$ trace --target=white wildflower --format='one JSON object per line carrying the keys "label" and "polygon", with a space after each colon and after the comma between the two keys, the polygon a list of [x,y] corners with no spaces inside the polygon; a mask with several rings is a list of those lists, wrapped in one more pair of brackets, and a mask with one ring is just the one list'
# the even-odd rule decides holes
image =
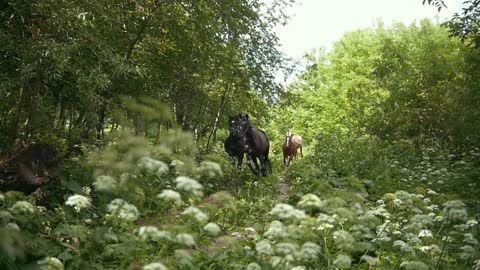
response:
{"label": "white wildflower", "polygon": [[432,195],[436,195],[439,194],[435,191],[429,188],[427,190],[427,194]]}
{"label": "white wildflower", "polygon": [[16,223],[10,222],[11,223],[7,223],[6,226],[6,227],[11,229],[13,230],[20,231],[20,229],[18,225]]}
{"label": "white wildflower", "polygon": [[244,229],[246,233],[252,235],[256,233],[256,230],[254,228],[250,227],[247,227]]}
{"label": "white wildflower", "polygon": [[252,262],[247,265],[247,270],[260,270],[262,269],[260,265],[258,263]]}
{"label": "white wildflower", "polygon": [[467,221],[466,224],[468,227],[473,227],[477,225],[478,225],[478,221],[473,219],[471,219]]}
{"label": "white wildflower", "polygon": [[80,195],[76,194],[71,196],[70,196],[65,203],[67,205],[72,206],[75,210],[76,212],[80,212],[81,209],[91,207],[91,199],[87,197]]}
{"label": "white wildflower", "polygon": [[176,172],[179,173],[185,166],[184,162],[179,160],[173,160],[172,162],[171,160],[170,166],[174,168],[175,168]]}
{"label": "white wildflower", "polygon": [[113,191],[117,188],[118,184],[118,181],[114,178],[110,176],[105,175],[101,175],[97,177],[93,185],[97,191],[107,191],[105,192]]}
{"label": "white wildflower", "polygon": [[220,226],[215,223],[209,222],[211,223],[206,224],[203,228],[203,230],[207,232],[209,234],[213,236],[220,234],[221,230]]}
{"label": "white wildflower", "polygon": [[336,224],[337,222],[337,220],[333,217],[329,215],[323,213],[319,213],[321,214],[318,214],[317,219],[318,221],[331,224]]}
{"label": "white wildflower", "polygon": [[301,197],[300,201],[297,204],[298,207],[302,209],[308,210],[313,209],[318,209],[322,208],[323,204],[320,198],[314,194],[310,194],[312,193],[308,194],[307,194]]}
{"label": "white wildflower", "polygon": [[429,238],[433,238],[433,235],[431,231],[427,229],[424,229],[420,231],[418,235],[419,238],[424,238],[428,237]]}
{"label": "white wildflower", "polygon": [[292,206],[288,204],[279,203],[274,206],[274,207],[270,212],[270,214],[279,218],[280,219],[300,219],[305,217],[305,212],[301,210],[296,209]]}
{"label": "white wildflower", "polygon": [[26,201],[18,201],[14,203],[12,207],[9,208],[10,212],[11,212],[14,214],[33,214],[35,211],[35,206],[34,206],[30,203]]}
{"label": "white wildflower", "polygon": [[179,176],[175,179],[176,187],[179,191],[180,190],[191,193],[195,196],[199,196],[199,197],[203,195],[202,191],[203,187],[199,182],[194,179],[191,178],[186,176]]}
{"label": "white wildflower", "polygon": [[171,202],[178,206],[180,206],[182,203],[181,195],[177,192],[173,190],[169,189],[164,189],[166,190],[162,190],[162,192],[157,195],[157,198],[161,199],[167,202]]}
{"label": "white wildflower", "polygon": [[479,244],[479,241],[473,236],[474,235],[470,233],[466,233],[465,235],[464,233],[464,238],[463,242],[467,244],[469,244],[473,246],[475,246]]}
{"label": "white wildflower", "polygon": [[405,269],[408,270],[429,270],[430,268],[424,263],[420,261],[405,261],[400,264],[400,267]]}
{"label": "white wildflower", "polygon": [[144,266],[143,269],[144,270],[168,270],[168,268],[164,265],[161,263],[155,262]]}
{"label": "white wildflower", "polygon": [[335,259],[333,262],[333,263],[335,266],[335,267],[343,269],[347,269],[351,267],[351,260],[350,256],[342,254],[339,254]]}
{"label": "white wildflower", "polygon": [[306,270],[306,267],[304,266],[297,266],[290,269],[291,270]]}
{"label": "white wildflower", "polygon": [[88,186],[83,186],[82,189],[82,193],[86,195],[87,196],[89,196],[91,192],[91,188]]}
{"label": "white wildflower", "polygon": [[143,157],[137,162],[137,166],[142,170],[147,171],[150,173],[156,173],[159,175],[166,174],[169,172],[169,168],[167,164],[165,162],[150,158],[150,157],[146,156],[144,157]]}
{"label": "white wildflower", "polygon": [[461,247],[462,252],[460,256],[461,259],[464,260],[470,260],[475,258],[476,257],[475,255],[477,251],[475,248],[469,245],[464,245],[466,246]]}
{"label": "white wildflower", "polygon": [[343,231],[335,231],[333,234],[333,238],[335,243],[340,249],[345,250],[349,250],[353,249],[353,246],[355,242],[355,240],[351,234],[347,231],[341,230]]}
{"label": "white wildflower", "polygon": [[210,177],[223,176],[223,172],[221,167],[218,163],[210,161],[204,161],[200,163],[199,170],[204,173]]}
{"label": "white wildflower", "polygon": [[142,241],[150,240],[157,241],[157,242],[163,240],[171,240],[172,236],[170,232],[162,230],[159,230],[157,227],[153,226],[141,226],[138,231],[138,235]]}
{"label": "white wildflower", "polygon": [[130,204],[123,200],[123,199],[118,198],[113,200],[107,205],[107,211],[111,214],[123,219],[130,221],[134,221],[138,219],[139,215],[139,212],[137,208],[132,204]]}
{"label": "white wildflower", "polygon": [[377,265],[379,263],[379,259],[374,257],[372,257],[368,255],[364,255],[362,256],[361,256],[360,260],[365,262],[371,266]]}
{"label": "white wildflower", "polygon": [[414,249],[403,241],[401,240],[397,240],[393,242],[393,247],[396,248],[400,249],[403,253],[415,253]]}
{"label": "white wildflower", "polygon": [[0,193],[0,201],[4,201],[5,199],[5,198],[4,194]]}
{"label": "white wildflower", "polygon": [[7,211],[3,210],[0,210],[0,224],[4,224],[8,223],[12,218],[13,220],[13,217],[11,213]]}
{"label": "white wildflower", "polygon": [[319,256],[321,252],[321,247],[317,244],[313,242],[305,242],[302,246],[300,252],[301,256],[305,259],[307,260],[312,259],[317,259]]}
{"label": "white wildflower", "polygon": [[191,246],[195,245],[195,241],[192,235],[187,233],[181,233],[176,236],[176,242],[180,244],[186,245],[187,246]]}
{"label": "white wildflower", "polygon": [[270,241],[266,240],[262,240],[262,241],[257,242],[255,248],[258,254],[263,255],[269,255],[273,254],[273,250]]}
{"label": "white wildflower", "polygon": [[62,270],[64,269],[64,265],[63,264],[58,258],[52,257],[47,257],[39,261],[37,261],[38,267],[38,269],[43,270]]}
{"label": "white wildflower", "polygon": [[193,206],[190,206],[182,212],[183,215],[187,215],[192,217],[200,223],[202,224],[207,222],[209,218],[208,215],[198,208]]}
{"label": "white wildflower", "polygon": [[298,249],[298,245],[293,243],[281,242],[282,243],[278,243],[275,247],[275,252],[278,254],[283,256],[284,257],[287,255],[292,254],[296,254]]}
{"label": "white wildflower", "polygon": [[285,228],[281,222],[279,221],[272,221],[269,228],[264,234],[265,237],[269,239],[273,239],[280,238],[287,236],[287,233]]}

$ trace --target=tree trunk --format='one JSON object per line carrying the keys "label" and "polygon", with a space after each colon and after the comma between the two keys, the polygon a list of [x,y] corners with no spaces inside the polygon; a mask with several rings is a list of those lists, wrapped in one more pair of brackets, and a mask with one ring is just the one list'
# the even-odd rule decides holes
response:
{"label": "tree trunk", "polygon": [[219,121],[221,117],[222,116],[226,101],[226,98],[228,94],[229,89],[229,85],[228,84],[225,88],[221,97],[220,105],[217,111],[216,117],[214,122],[213,127],[208,139],[207,146],[207,151],[211,150],[210,149],[210,140],[214,145],[216,142],[216,136],[218,128]]}

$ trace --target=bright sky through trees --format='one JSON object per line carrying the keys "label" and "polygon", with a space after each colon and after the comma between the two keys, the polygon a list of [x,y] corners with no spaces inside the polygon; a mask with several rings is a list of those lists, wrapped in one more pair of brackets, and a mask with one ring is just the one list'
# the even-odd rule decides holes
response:
{"label": "bright sky through trees", "polygon": [[438,19],[442,22],[449,18],[451,18],[453,14],[461,11],[461,4],[463,0],[445,0],[447,7],[438,12],[435,7],[427,5],[422,5],[422,0],[298,0],[298,3],[285,12],[291,17],[287,25],[276,29],[281,45],[281,50],[294,59],[300,59],[304,53],[316,48],[323,47],[327,49],[331,48],[334,41],[338,40],[345,32],[372,26],[377,19],[381,19],[387,26],[393,22],[400,21],[408,25],[409,24],[427,17],[434,20]]}

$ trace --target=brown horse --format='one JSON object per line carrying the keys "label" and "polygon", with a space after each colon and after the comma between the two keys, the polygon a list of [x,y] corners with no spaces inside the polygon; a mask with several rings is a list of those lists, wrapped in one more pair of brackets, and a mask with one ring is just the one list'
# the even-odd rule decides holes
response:
{"label": "brown horse", "polygon": [[287,132],[283,146],[283,157],[285,166],[289,166],[293,158],[297,156],[297,150],[300,149],[300,154],[303,158],[302,147],[302,143],[303,141],[301,136],[293,134],[290,129]]}

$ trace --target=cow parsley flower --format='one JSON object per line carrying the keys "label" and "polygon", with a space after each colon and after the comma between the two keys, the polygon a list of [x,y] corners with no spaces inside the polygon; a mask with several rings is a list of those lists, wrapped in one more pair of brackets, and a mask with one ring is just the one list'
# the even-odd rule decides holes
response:
{"label": "cow parsley flower", "polygon": [[17,201],[8,209],[14,214],[33,214],[35,211],[35,206],[34,206],[30,203],[26,201]]}
{"label": "cow parsley flower", "polygon": [[137,162],[137,166],[142,170],[146,171],[150,173],[156,173],[159,175],[166,174],[169,172],[169,168],[167,164],[165,162],[153,159],[147,156],[143,157]]}
{"label": "cow parsley flower", "polygon": [[264,233],[264,236],[269,239],[275,239],[285,237],[287,236],[287,232],[286,229],[280,221],[275,221],[277,220],[271,222],[269,229]]}
{"label": "cow parsley flower", "polygon": [[414,254],[415,253],[414,249],[403,241],[401,240],[397,240],[393,242],[393,247],[396,248],[400,249],[403,253],[410,253]]}
{"label": "cow parsley flower", "polygon": [[168,268],[164,265],[161,263],[155,262],[144,266],[143,269],[144,270],[168,270]]}
{"label": "cow parsley flower", "polygon": [[424,263],[420,261],[405,261],[400,264],[400,267],[405,269],[408,270],[429,270],[430,268]]}
{"label": "cow parsley flower", "polygon": [[223,176],[223,172],[221,167],[218,163],[210,161],[204,161],[200,163],[199,170],[204,173],[210,177]]}
{"label": "cow parsley flower", "polygon": [[40,270],[62,270],[64,269],[64,265],[63,264],[58,258],[52,257],[47,257],[37,262],[38,265]]}
{"label": "cow parsley flower", "polygon": [[187,233],[181,233],[177,235],[176,238],[175,237],[177,243],[182,244],[188,246],[193,246],[195,245],[195,241],[192,235]]}
{"label": "cow parsley flower", "polygon": [[0,201],[4,201],[5,200],[5,196],[1,193],[0,194]]}
{"label": "cow parsley flower", "polygon": [[220,234],[221,230],[220,226],[215,223],[209,222],[211,223],[206,224],[203,228],[203,230],[207,232],[209,234],[213,236],[218,236],[216,235]]}
{"label": "cow parsley flower", "polygon": [[12,218],[13,220],[13,217],[11,213],[7,211],[3,210],[0,210],[0,224],[4,224],[8,223]]}
{"label": "cow parsley flower", "polygon": [[200,198],[203,194],[202,192],[203,186],[197,181],[189,177],[183,176],[179,176],[174,180],[176,184],[176,188],[179,190],[183,190],[183,191],[191,193],[195,196],[199,196]]}
{"label": "cow parsley flower", "polygon": [[178,174],[185,166],[185,163],[183,161],[177,160],[172,160],[170,164],[170,166],[174,168]]}
{"label": "cow parsley flower", "polygon": [[107,205],[107,211],[111,214],[128,221],[133,221],[137,220],[139,216],[139,212],[137,208],[132,204],[130,204],[123,200],[123,199],[118,198],[113,200]]}
{"label": "cow parsley flower", "polygon": [[319,256],[321,252],[321,247],[317,244],[313,242],[305,242],[302,246],[300,251],[301,257],[307,260],[312,259],[317,259]]}
{"label": "cow parsley flower", "polygon": [[91,199],[87,197],[80,195],[76,194],[71,196],[70,196],[65,203],[67,205],[72,206],[75,210],[76,212],[80,212],[81,209],[91,207]]}
{"label": "cow parsley flower", "polygon": [[263,255],[269,255],[273,254],[273,250],[270,241],[266,240],[262,240],[258,242],[257,242],[255,248],[258,254]]}
{"label": "cow parsley flower", "polygon": [[333,234],[333,238],[335,243],[340,249],[345,250],[349,250],[353,249],[353,246],[355,242],[355,240],[351,234],[347,231],[341,230],[343,231],[335,231]]}
{"label": "cow parsley flower", "polygon": [[290,269],[291,270],[306,270],[306,267],[304,266],[297,266]]}
{"label": "cow parsley flower", "polygon": [[196,207],[190,206],[182,212],[183,215],[187,215],[192,217],[196,219],[198,222],[202,224],[207,222],[209,218],[207,214],[202,211],[198,208]]}
{"label": "cow parsley flower", "polygon": [[159,230],[157,227],[153,226],[141,226],[138,231],[138,235],[142,241],[150,240],[150,239],[157,242],[164,239],[167,240],[171,240],[172,236],[170,232],[162,230]]}
{"label": "cow parsley flower", "polygon": [[347,269],[351,267],[351,260],[350,256],[343,254],[339,254],[335,259],[333,262],[333,263],[335,266],[335,267],[343,269]]}
{"label": "cow parsley flower", "polygon": [[13,230],[20,231],[20,229],[18,225],[16,223],[10,222],[11,223],[7,223],[6,226],[8,228]]}
{"label": "cow parsley flower", "polygon": [[260,270],[262,269],[260,265],[259,264],[255,262],[252,262],[247,265],[247,270]]}
{"label": "cow parsley flower", "polygon": [[311,193],[303,196],[297,204],[298,207],[302,209],[308,210],[313,209],[319,209],[323,206],[322,202],[320,198],[314,194],[312,194]]}
{"label": "cow parsley flower", "polygon": [[276,253],[280,255],[285,256],[289,254],[296,254],[298,249],[298,245],[293,243],[281,242],[276,245],[275,248]]}
{"label": "cow parsley flower", "polygon": [[466,224],[468,227],[473,227],[477,225],[478,225],[478,221],[474,219],[471,219],[467,221]]}
{"label": "cow parsley flower", "polygon": [[270,214],[279,218],[280,219],[300,219],[305,217],[305,212],[302,211],[294,208],[294,207],[288,204],[287,204],[280,203],[275,205],[273,209],[271,210]]}
{"label": "cow parsley flower", "polygon": [[97,191],[104,191],[106,192],[113,191],[117,188],[118,184],[118,181],[114,178],[110,176],[104,175],[99,175],[101,176],[97,176],[95,181],[93,184],[93,185]]}
{"label": "cow parsley flower", "polygon": [[462,252],[460,255],[461,259],[464,260],[469,260],[474,259],[477,251],[475,248],[469,245],[464,245],[466,246],[461,247]]}
{"label": "cow parsley flower", "polygon": [[171,202],[178,206],[180,206],[182,203],[181,195],[177,192],[173,190],[169,189],[166,189],[161,191],[161,193],[157,195],[157,198],[161,199],[167,202]]}
{"label": "cow parsley flower", "polygon": [[377,265],[379,263],[379,259],[368,255],[362,255],[360,259],[360,260],[365,262],[371,266]]}
{"label": "cow parsley flower", "polygon": [[433,235],[431,231],[427,229],[424,229],[420,231],[418,235],[419,238],[424,238],[428,237],[429,238],[433,238]]}

